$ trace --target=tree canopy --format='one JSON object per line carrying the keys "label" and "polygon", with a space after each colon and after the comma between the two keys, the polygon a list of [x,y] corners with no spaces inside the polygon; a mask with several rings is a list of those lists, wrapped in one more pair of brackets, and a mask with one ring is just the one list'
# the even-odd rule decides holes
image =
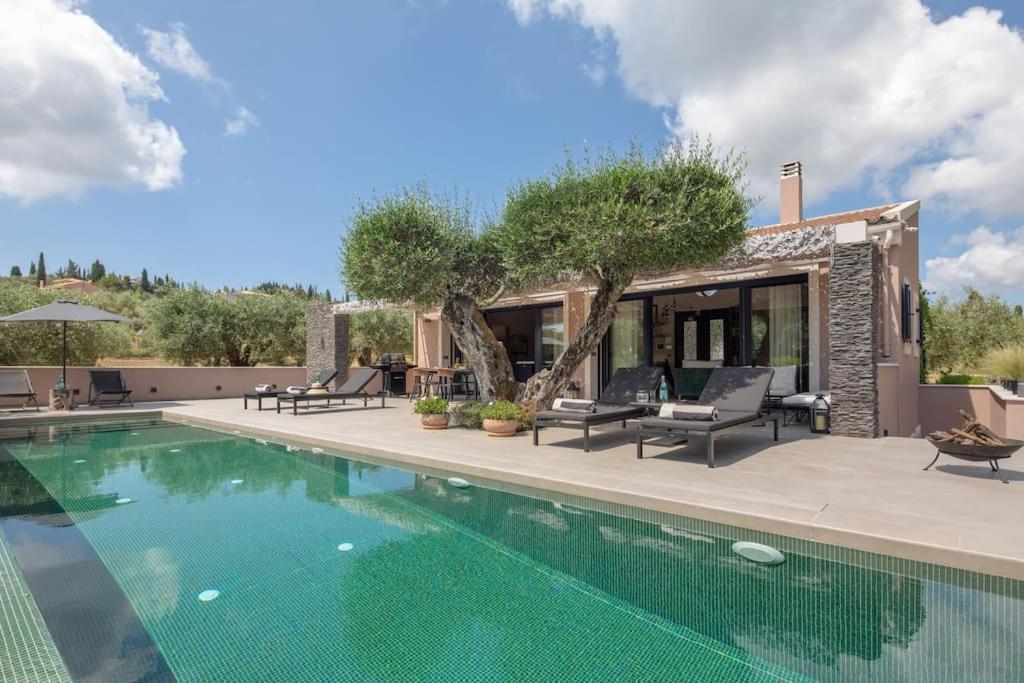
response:
{"label": "tree canopy", "polygon": [[342,242],[341,274],[348,287],[361,298],[387,301],[427,308],[442,305],[448,294],[461,293],[476,298],[485,298],[499,290],[503,277],[501,262],[488,232],[474,229],[470,207],[461,206],[446,198],[432,197],[425,188],[419,187],[360,204],[354,214]]}
{"label": "tree canopy", "polygon": [[305,358],[305,298],[287,291],[271,294],[228,295],[210,292],[198,286],[173,291],[148,303],[145,313],[146,332],[150,342],[164,358],[186,365],[204,364],[213,365],[251,366],[260,363],[283,364],[289,360],[301,365]]}
{"label": "tree canopy", "polygon": [[1015,344],[1024,344],[1024,319],[1015,308],[996,295],[985,295],[972,288],[966,288],[962,299],[954,300],[945,294],[928,302],[924,309],[925,347],[928,369],[941,372],[985,372],[983,358],[992,350]]}
{"label": "tree canopy", "polygon": [[695,140],[648,156],[635,145],[623,154],[608,152],[575,164],[571,159],[543,178],[524,181],[511,190],[495,236],[508,269],[527,282],[578,272],[596,284],[605,281],[618,286],[627,285],[637,274],[709,264],[742,241],[752,202],[743,193],[744,159],[734,155],[718,156],[712,146]]}

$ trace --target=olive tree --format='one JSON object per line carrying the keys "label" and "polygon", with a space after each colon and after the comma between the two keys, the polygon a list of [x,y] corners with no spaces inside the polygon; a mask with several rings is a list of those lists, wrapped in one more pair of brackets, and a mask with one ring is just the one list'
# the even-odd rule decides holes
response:
{"label": "olive tree", "polygon": [[712,264],[744,240],[751,202],[744,194],[744,160],[732,154],[719,156],[710,144],[693,141],[648,155],[634,145],[626,154],[606,153],[578,164],[570,160],[546,177],[523,182],[509,192],[502,218],[493,235],[507,272],[526,284],[580,278],[593,292],[589,314],[552,367],[530,378],[519,401],[529,409],[543,408],[564,391],[577,368],[597,347],[614,319],[617,303],[626,288],[641,274]]}
{"label": "olive tree", "polygon": [[343,237],[341,274],[349,289],[362,299],[385,301],[395,305],[426,309],[436,308],[476,374],[483,395],[489,398],[515,398],[517,387],[508,356],[485,321],[482,308],[503,290],[507,276],[490,229],[476,230],[468,207],[440,198],[433,197],[421,187],[359,204]]}

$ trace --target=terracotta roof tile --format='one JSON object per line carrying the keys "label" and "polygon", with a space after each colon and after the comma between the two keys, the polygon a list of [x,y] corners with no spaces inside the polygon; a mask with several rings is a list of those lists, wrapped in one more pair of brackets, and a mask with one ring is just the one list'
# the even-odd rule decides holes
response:
{"label": "terracotta roof tile", "polygon": [[865,220],[870,224],[881,222],[883,213],[900,205],[898,204],[888,204],[881,206],[810,218],[798,222],[750,227],[749,231],[758,235],[769,235],[794,230],[818,227],[829,227],[854,221]]}

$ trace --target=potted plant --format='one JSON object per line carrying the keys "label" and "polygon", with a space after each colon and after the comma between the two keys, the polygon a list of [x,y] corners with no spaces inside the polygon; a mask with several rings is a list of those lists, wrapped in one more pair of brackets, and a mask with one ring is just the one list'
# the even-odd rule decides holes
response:
{"label": "potted plant", "polygon": [[983,364],[990,374],[1001,379],[1005,388],[1012,393],[1019,396],[1024,395],[1024,350],[1024,344],[1010,344],[989,352],[984,359]]}
{"label": "potted plant", "polygon": [[421,415],[421,423],[424,429],[434,430],[447,428],[449,420],[448,407],[448,401],[439,397],[428,397],[417,400],[414,404],[414,413]]}
{"label": "potted plant", "polygon": [[515,435],[518,429],[522,413],[518,406],[508,400],[501,400],[483,407],[480,411],[480,416],[483,422],[483,426],[489,436],[500,437],[511,437]]}

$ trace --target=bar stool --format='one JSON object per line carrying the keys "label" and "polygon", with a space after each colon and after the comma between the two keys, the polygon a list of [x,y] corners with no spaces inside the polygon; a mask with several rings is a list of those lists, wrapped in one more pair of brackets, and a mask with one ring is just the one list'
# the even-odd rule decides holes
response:
{"label": "bar stool", "polygon": [[409,401],[419,398],[429,396],[434,372],[431,368],[416,368],[411,371],[413,376],[413,383],[412,387],[409,391]]}
{"label": "bar stool", "polygon": [[479,399],[479,388],[476,380],[475,373],[471,370],[456,370],[450,389],[453,397],[457,394],[462,394],[466,396],[467,400],[472,398]]}
{"label": "bar stool", "polygon": [[435,389],[436,395],[446,399],[451,398],[451,390],[456,371],[451,368],[437,368],[434,372],[434,377],[427,383]]}

